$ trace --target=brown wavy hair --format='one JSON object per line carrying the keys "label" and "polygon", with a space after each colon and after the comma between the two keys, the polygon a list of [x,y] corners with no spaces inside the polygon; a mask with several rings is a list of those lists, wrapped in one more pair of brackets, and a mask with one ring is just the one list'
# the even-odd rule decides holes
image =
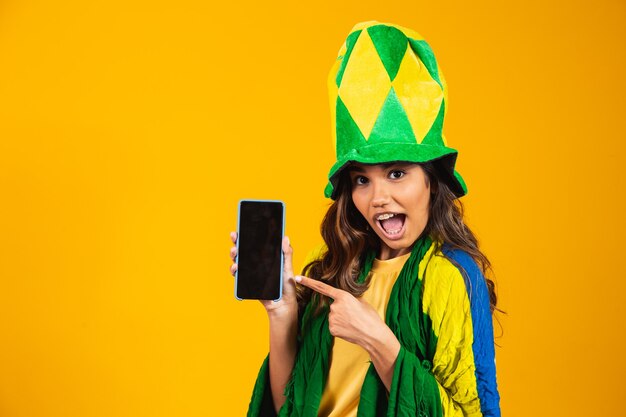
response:
{"label": "brown wavy hair", "polygon": [[[302,274],[346,291],[357,297],[364,293],[370,284],[368,279],[363,284],[356,283],[369,249],[374,249],[378,255],[380,248],[380,238],[370,228],[368,223],[355,206],[352,200],[352,187],[349,175],[349,169],[343,168],[337,186],[337,197],[327,211],[321,225],[321,235],[327,247],[321,257],[310,262],[303,269]],[[490,261],[480,250],[477,238],[464,221],[464,206],[438,174],[442,168],[435,162],[418,163],[423,169],[431,186],[431,193],[428,222],[421,236],[429,234],[435,246],[430,256],[439,252],[445,242],[453,249],[463,250],[471,256],[483,272],[489,293],[491,313],[497,310],[497,298],[494,281],[488,276],[493,273]],[[329,302],[328,298],[319,294],[304,286],[297,286],[298,310],[303,311],[305,305],[313,298],[316,315]],[[455,261],[447,258],[455,265],[463,271],[462,267]]]}

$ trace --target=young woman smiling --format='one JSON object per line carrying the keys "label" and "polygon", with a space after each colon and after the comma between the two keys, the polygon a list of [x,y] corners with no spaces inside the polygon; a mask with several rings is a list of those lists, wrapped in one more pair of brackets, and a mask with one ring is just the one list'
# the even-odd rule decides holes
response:
{"label": "young woman smiling", "polygon": [[[496,378],[492,318],[497,303],[493,281],[486,277],[491,265],[479,248],[477,240],[463,219],[463,206],[459,199],[468,192],[463,179],[454,169],[458,151],[447,147],[442,131],[447,95],[445,81],[429,46],[418,33],[396,25],[367,22],[356,24],[342,47],[329,79],[338,160],[331,169],[325,195],[333,200],[320,227],[325,246],[312,256],[300,275],[293,274],[292,248],[286,236],[282,244],[285,257],[283,298],[279,302],[263,301],[270,322],[270,351],[259,372],[248,411],[248,416],[500,416],[499,399]],[[231,248],[232,274],[236,269],[236,247]]]}

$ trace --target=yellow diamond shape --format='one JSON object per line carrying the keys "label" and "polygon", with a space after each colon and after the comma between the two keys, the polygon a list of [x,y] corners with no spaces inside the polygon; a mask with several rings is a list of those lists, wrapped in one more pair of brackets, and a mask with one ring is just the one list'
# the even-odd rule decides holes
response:
{"label": "yellow diamond shape", "polygon": [[419,59],[409,47],[406,52],[402,62],[399,68],[398,73],[392,84],[398,98],[402,105],[412,126],[417,141],[421,143],[422,139],[426,136],[437,116],[444,96],[441,86],[431,77],[427,69]]}
{"label": "yellow diamond shape", "polygon": [[391,87],[391,83],[387,72],[367,31],[363,30],[352,50],[339,87],[338,93],[365,138],[368,138]]}
{"label": "yellow diamond shape", "polygon": [[[333,144],[336,148],[336,106],[338,93],[338,89],[336,85],[336,75],[342,61],[339,59],[337,59],[331,69],[327,80],[328,88],[328,93],[330,109],[331,119],[331,130],[332,134]],[[342,49],[345,54],[345,44]],[[340,54],[343,55],[343,54],[340,50]]]}

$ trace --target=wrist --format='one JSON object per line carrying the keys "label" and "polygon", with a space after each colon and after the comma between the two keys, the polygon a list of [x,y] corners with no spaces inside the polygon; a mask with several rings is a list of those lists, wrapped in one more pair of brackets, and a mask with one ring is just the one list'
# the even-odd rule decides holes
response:
{"label": "wrist", "polygon": [[381,330],[376,336],[371,338],[367,343],[367,351],[375,368],[385,387],[387,392],[391,392],[394,372],[397,361],[401,348],[401,344],[388,326],[384,325],[386,330]]}
{"label": "wrist", "polygon": [[267,309],[267,313],[270,323],[283,323],[288,322],[297,321],[298,315],[298,308],[297,304],[292,305],[284,305],[278,308],[272,309]]}
{"label": "wrist", "polygon": [[371,357],[375,357],[386,356],[390,354],[395,354],[397,356],[400,349],[400,344],[398,340],[391,330],[387,325],[382,325],[379,330],[367,334],[362,346],[367,351]]}
{"label": "wrist", "polygon": [[286,309],[281,313],[276,313],[268,314],[269,319],[270,351],[278,352],[279,357],[292,357],[295,353],[298,330],[298,320],[297,309],[294,314],[290,314]]}

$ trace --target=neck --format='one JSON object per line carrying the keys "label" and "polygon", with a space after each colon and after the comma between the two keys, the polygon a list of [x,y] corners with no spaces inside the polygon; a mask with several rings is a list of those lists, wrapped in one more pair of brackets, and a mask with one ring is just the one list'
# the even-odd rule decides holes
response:
{"label": "neck", "polygon": [[411,249],[412,248],[406,248],[394,249],[387,247],[382,247],[378,257],[376,257],[380,260],[387,260],[391,259],[410,253]]}

